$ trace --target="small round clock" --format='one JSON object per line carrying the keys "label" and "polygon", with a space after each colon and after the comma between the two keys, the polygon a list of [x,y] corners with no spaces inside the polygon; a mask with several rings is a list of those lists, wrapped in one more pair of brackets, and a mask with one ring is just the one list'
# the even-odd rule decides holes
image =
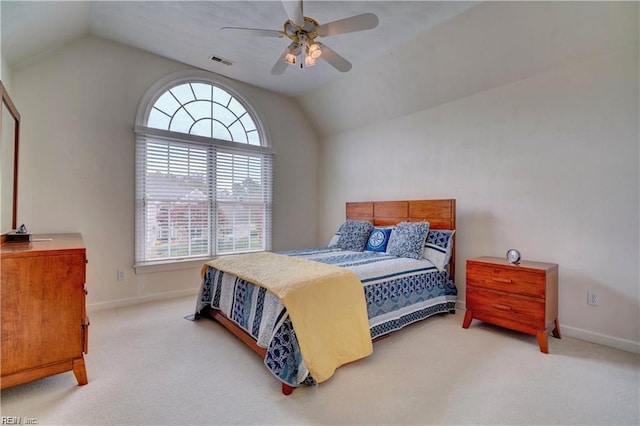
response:
{"label": "small round clock", "polygon": [[521,255],[519,251],[515,249],[509,249],[506,254],[507,261],[511,264],[517,264],[519,263],[521,259]]}

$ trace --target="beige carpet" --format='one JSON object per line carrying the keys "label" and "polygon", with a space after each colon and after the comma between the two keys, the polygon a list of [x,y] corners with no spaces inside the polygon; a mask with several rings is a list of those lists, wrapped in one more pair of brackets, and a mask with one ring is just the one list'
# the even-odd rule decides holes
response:
{"label": "beige carpet", "polygon": [[640,356],[569,338],[549,339],[550,355],[540,354],[534,337],[504,330],[475,321],[468,330],[461,329],[462,313],[439,316],[409,327],[374,345],[374,354],[369,358],[340,368],[332,379],[316,387],[296,390],[289,398],[281,395],[279,383],[266,369],[260,358],[211,320],[187,321],[182,317],[192,312],[196,299],[191,297],[93,313],[91,317],[90,352],[86,357],[89,385],[78,387],[71,372],[1,391],[1,408],[4,424],[8,416],[33,419],[39,424],[177,424],[599,424],[640,424]]}

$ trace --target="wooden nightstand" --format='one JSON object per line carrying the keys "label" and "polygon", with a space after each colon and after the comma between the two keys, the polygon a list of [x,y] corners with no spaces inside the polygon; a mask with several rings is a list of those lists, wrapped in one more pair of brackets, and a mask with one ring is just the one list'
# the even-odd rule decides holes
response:
{"label": "wooden nightstand", "polygon": [[468,328],[473,318],[500,326],[529,334],[536,335],[541,352],[548,353],[547,329],[553,324],[554,328],[552,332],[554,337],[561,338],[558,317],[558,264],[524,261],[516,265],[508,263],[506,259],[493,257],[481,257],[467,260],[466,281],[466,312],[462,327]]}

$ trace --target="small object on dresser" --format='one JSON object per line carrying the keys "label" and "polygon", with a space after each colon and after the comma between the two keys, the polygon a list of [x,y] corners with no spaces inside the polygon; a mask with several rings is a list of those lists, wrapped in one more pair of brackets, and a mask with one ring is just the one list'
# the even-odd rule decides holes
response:
{"label": "small object on dresser", "polygon": [[519,264],[521,259],[521,255],[519,251],[515,249],[509,249],[506,254],[507,261],[511,264]]}
{"label": "small object on dresser", "polygon": [[10,232],[6,234],[6,242],[30,242],[32,239],[32,234],[28,233],[26,226],[23,224],[14,232]]}

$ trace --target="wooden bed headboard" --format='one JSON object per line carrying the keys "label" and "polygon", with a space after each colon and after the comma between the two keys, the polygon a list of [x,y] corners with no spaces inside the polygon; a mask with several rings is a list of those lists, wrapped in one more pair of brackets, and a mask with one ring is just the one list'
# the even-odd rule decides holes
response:
{"label": "wooden bed headboard", "polygon": [[[427,220],[430,224],[430,229],[441,229],[456,230],[456,199],[442,199],[439,200],[382,201],[352,202],[346,202],[346,219],[370,221],[374,226],[386,226],[408,221],[420,221]],[[455,281],[455,234],[454,232],[452,255],[449,267],[451,278]]]}

